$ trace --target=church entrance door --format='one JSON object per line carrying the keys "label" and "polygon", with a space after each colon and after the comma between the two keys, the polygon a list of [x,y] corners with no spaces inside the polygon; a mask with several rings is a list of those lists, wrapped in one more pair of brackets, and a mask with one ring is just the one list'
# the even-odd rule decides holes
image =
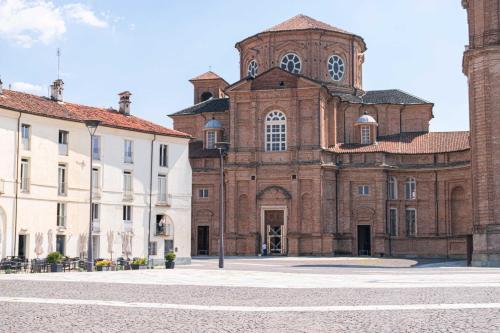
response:
{"label": "church entrance door", "polygon": [[264,210],[264,220],[266,236],[265,240],[266,242],[268,253],[272,255],[281,255],[286,254],[286,239],[285,216],[285,210]]}
{"label": "church entrance door", "polygon": [[197,254],[200,255],[208,255],[209,253],[209,226],[198,226],[197,229]]}
{"label": "church entrance door", "polygon": [[357,235],[358,243],[358,255],[361,256],[370,256],[371,254],[371,234],[370,225],[358,225]]}

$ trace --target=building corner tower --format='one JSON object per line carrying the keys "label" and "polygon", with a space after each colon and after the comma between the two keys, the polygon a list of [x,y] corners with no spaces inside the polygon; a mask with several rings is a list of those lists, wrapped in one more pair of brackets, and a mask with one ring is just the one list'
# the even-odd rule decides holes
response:
{"label": "building corner tower", "polygon": [[477,266],[500,266],[500,0],[462,0],[462,5],[467,11],[469,34],[469,44],[464,52],[463,65],[463,72],[468,77],[469,94],[470,130],[472,185],[473,217],[474,230],[473,241],[473,252],[472,265]]}

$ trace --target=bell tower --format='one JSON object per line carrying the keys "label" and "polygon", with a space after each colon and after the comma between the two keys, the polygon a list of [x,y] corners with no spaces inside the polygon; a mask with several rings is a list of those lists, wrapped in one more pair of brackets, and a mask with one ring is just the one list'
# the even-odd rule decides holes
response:
{"label": "bell tower", "polygon": [[474,231],[473,240],[473,252],[472,265],[477,266],[500,266],[500,2],[496,0],[462,0],[462,5],[467,11],[469,34],[469,44],[464,52],[463,65],[463,72],[468,77],[469,96],[472,184],[473,216]]}

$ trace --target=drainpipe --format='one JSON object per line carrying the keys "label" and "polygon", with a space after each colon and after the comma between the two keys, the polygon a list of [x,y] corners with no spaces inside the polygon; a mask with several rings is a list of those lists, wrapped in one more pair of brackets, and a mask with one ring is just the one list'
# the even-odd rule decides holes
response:
{"label": "drainpipe", "polygon": [[153,139],[151,142],[150,166],[150,182],[149,205],[148,222],[149,220],[148,227],[148,242],[147,246],[148,252],[148,265],[151,269],[153,266],[151,259],[150,251],[151,235],[151,228],[152,206],[152,190],[153,184],[152,186],[153,178],[153,159],[154,147],[154,143],[156,139],[156,134],[154,134]]}
{"label": "drainpipe", "polygon": [[439,236],[439,222],[438,220],[439,216],[438,212],[439,210],[438,193],[438,178],[437,171],[435,171],[435,214],[436,232],[436,236]]}
{"label": "drainpipe", "polygon": [[389,174],[386,170],[386,191],[385,210],[385,215],[386,229],[386,233],[388,233],[389,237],[389,256],[392,257],[392,235],[390,231],[391,229],[390,225],[390,221],[388,221],[388,216],[389,204],[388,199],[389,201],[389,195],[388,197],[390,185],[389,184]]}
{"label": "drainpipe", "polygon": [[15,200],[14,219],[13,240],[12,255],[15,256],[15,251],[17,244],[17,230],[18,210],[19,180],[19,176],[20,142],[19,134],[20,128],[20,121],[22,113],[20,112],[17,120],[16,141],[16,160],[15,183]]}
{"label": "drainpipe", "polygon": [[339,189],[339,181],[340,173],[338,169],[335,172],[336,176],[335,189],[335,197],[336,215],[336,228],[335,230],[337,235],[339,232],[339,213],[338,209],[339,205],[338,195]]}

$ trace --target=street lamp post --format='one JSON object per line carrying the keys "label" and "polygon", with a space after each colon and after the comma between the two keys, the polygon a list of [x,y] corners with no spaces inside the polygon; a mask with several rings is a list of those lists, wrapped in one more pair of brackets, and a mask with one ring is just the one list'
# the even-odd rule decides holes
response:
{"label": "street lamp post", "polygon": [[93,269],[93,246],[92,237],[93,227],[92,223],[93,217],[93,191],[92,187],[93,181],[93,168],[92,170],[93,162],[93,139],[96,131],[101,122],[102,121],[96,120],[86,120],[85,123],[90,135],[90,182],[89,186],[90,202],[90,213],[89,222],[87,252],[87,271],[92,273]]}
{"label": "street lamp post", "polygon": [[217,142],[215,147],[219,150],[220,160],[220,230],[219,253],[219,267],[220,269],[224,268],[224,223],[225,209],[224,203],[225,199],[224,190],[224,158],[227,151],[229,147],[229,143],[225,142]]}

